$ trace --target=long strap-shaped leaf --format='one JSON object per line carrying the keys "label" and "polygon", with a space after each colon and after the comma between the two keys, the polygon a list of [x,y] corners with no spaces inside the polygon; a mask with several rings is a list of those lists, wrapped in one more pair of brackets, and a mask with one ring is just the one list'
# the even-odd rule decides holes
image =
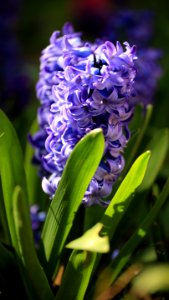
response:
{"label": "long strap-shaped leaf", "polygon": [[146,152],[139,156],[134,163],[126,176],[122,182],[120,186],[105,212],[101,222],[104,226],[102,232],[103,233],[107,235],[111,238],[113,236],[116,229],[119,223],[128,207],[130,203],[131,202],[129,197],[135,192],[136,188],[138,188],[142,182],[145,174],[150,156],[150,151],[146,151]]}
{"label": "long strap-shaped leaf", "polygon": [[[130,170],[124,179],[114,197],[105,212],[103,217],[100,222],[103,226],[102,232],[107,235],[111,238],[113,235],[121,219],[124,215],[129,205],[131,198],[130,197],[141,183],[144,177],[150,156],[150,152],[148,151],[144,153],[135,161]],[[83,253],[79,253],[74,250],[68,264],[65,274],[63,278],[63,284],[56,299],[59,300],[65,297],[69,297],[69,300],[83,300],[92,273],[97,264],[98,255],[97,257],[95,253],[90,253],[89,260],[87,260]],[[78,282],[79,286],[75,286],[71,286],[71,282]],[[71,297],[67,294],[65,294],[71,287]],[[83,250],[83,246],[78,248]],[[78,265],[77,260],[76,256],[78,256]],[[67,282],[65,287],[64,282]],[[81,268],[78,268],[80,264]],[[67,285],[69,281],[69,286]]]}
{"label": "long strap-shaped leaf", "polygon": [[26,190],[26,182],[24,170],[23,165],[23,157],[21,148],[15,131],[12,125],[7,118],[4,113],[0,109],[0,173],[2,185],[3,197],[1,201],[5,200],[3,204],[5,209],[4,213],[7,217],[7,221],[10,234],[11,243],[14,248],[17,249],[18,245],[15,232],[13,217],[12,212],[12,196],[14,189],[16,185],[20,185],[23,189],[25,195],[25,199],[27,199]]}
{"label": "long strap-shaped leaf", "polygon": [[46,300],[46,299],[50,300],[54,299],[46,277],[40,264],[35,251],[33,238],[32,235],[29,217],[25,201],[22,190],[20,186],[16,186],[13,197],[13,204],[14,226],[18,242],[19,247],[18,254],[19,258],[22,262],[21,268],[26,287],[28,296],[30,300]]}
{"label": "long strap-shaped leaf", "polygon": [[[99,287],[100,284],[104,277],[105,279],[106,277],[106,281],[104,281],[104,286],[102,283],[102,289],[100,294],[104,294],[104,291],[112,284],[126,264],[134,251],[145,236],[146,235],[149,228],[155,219],[161,208],[169,195],[169,178],[168,178],[159,196],[156,201],[156,202],[150,211],[143,220],[134,233],[124,246],[120,252],[116,259],[115,259],[110,263],[108,267],[105,268],[100,276],[96,285],[96,292]],[[96,297],[91,299],[97,299],[97,295]],[[99,300],[99,296],[98,294],[98,298]]]}
{"label": "long strap-shaped leaf", "polygon": [[88,279],[91,275],[91,273],[93,269],[93,265],[95,262],[97,253],[84,251],[77,250],[73,250],[73,251],[70,257],[69,262],[67,267],[63,278],[62,283],[56,296],[55,300],[69,299],[70,300],[80,300],[84,299],[84,292],[89,283]]}
{"label": "long strap-shaped leaf", "polygon": [[68,160],[55,196],[50,206],[44,226],[42,234],[42,239],[40,253],[45,268],[49,278],[51,278],[56,268],[56,263],[59,256],[60,255],[73,222],[76,213],[81,203],[84,194],[98,166],[104,151],[104,138],[101,129],[95,129],[84,137],[75,147]]}
{"label": "long strap-shaped leaf", "polygon": [[[33,240],[27,198],[26,183],[22,152],[16,133],[12,125],[2,111],[0,111],[0,171],[2,186],[4,206],[5,210],[4,212],[7,217],[7,223],[10,234],[11,244],[16,252],[17,262],[20,269],[25,286],[30,299],[45,299],[45,298],[37,296],[43,289],[39,287],[43,285],[48,292],[46,294],[50,300],[51,292],[44,274],[40,265],[37,261]],[[13,199],[13,193],[17,185],[20,187],[16,189]],[[23,264],[26,266],[27,270],[26,272],[24,271]],[[19,229],[24,227],[24,233]],[[22,197],[20,197],[20,190],[22,190]],[[32,261],[35,265],[33,270],[32,266]],[[34,288],[29,289],[30,285]],[[38,288],[41,290],[37,293]],[[29,276],[27,277],[27,271]]]}

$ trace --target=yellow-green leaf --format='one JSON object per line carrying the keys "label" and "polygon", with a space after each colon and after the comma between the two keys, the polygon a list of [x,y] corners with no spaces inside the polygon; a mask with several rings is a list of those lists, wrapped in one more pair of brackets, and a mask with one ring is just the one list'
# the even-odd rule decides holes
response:
{"label": "yellow-green leaf", "polygon": [[95,226],[88,230],[79,238],[73,241],[66,245],[67,248],[84,250],[91,251],[91,252],[106,253],[110,251],[110,248],[108,236],[100,236],[99,233],[101,230],[103,226],[101,223],[97,223]]}

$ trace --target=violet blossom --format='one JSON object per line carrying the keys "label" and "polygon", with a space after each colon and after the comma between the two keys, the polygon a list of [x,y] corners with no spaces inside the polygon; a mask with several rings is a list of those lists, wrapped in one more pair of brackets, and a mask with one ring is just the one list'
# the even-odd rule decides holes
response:
{"label": "violet blossom", "polygon": [[55,32],[50,39],[50,44],[42,53],[39,80],[37,84],[37,95],[41,103],[38,113],[38,119],[40,130],[30,139],[36,150],[34,160],[40,164],[41,168],[43,190],[52,198],[55,193],[67,160],[74,147],[82,137],[95,128],[102,128],[105,139],[105,145],[104,154],[100,164],[83,198],[83,203],[87,205],[100,204],[105,204],[114,184],[125,165],[123,151],[130,137],[128,126],[133,113],[133,107],[131,100],[134,94],[134,81],[136,74],[134,62],[136,58],[136,48],[125,42],[123,47],[118,41],[115,45],[109,41],[101,43],[91,43],[82,41],[81,37],[79,33],[75,33],[71,25],[67,23],[62,29],[63,36],[59,36],[59,32]]}

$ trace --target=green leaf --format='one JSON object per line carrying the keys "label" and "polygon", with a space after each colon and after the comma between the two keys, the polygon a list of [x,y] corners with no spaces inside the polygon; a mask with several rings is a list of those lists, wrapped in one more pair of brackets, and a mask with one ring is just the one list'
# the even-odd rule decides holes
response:
{"label": "green leaf", "polygon": [[46,277],[37,257],[34,245],[33,237],[31,227],[29,212],[28,207],[23,194],[22,190],[20,186],[16,186],[13,195],[13,205],[14,225],[16,233],[18,243],[19,247],[17,254],[19,259],[22,263],[20,263],[20,267],[27,292],[29,299],[32,300],[34,299],[39,300],[54,299]]}
{"label": "green leaf", "polygon": [[146,268],[137,276],[133,282],[133,285],[131,290],[134,294],[138,294],[140,298],[141,297],[143,297],[149,294],[155,293],[160,291],[169,290],[169,264],[156,264],[158,265],[153,265]]}
{"label": "green leaf", "polygon": [[[37,204],[38,200],[39,200],[37,196],[37,187],[40,183],[40,180],[37,174],[37,168],[32,164],[32,160],[34,153],[35,150],[33,148],[30,144],[31,143],[27,142],[25,151],[25,155],[24,162],[26,175],[28,191],[28,197],[30,205]],[[38,127],[37,120],[35,120],[32,125],[29,132],[31,135],[35,133],[38,129]]]}
{"label": "green leaf", "polygon": [[146,152],[139,156],[134,163],[126,176],[122,182],[112,200],[107,208],[101,221],[101,222],[104,226],[102,231],[104,235],[109,235],[110,239],[112,237],[120,221],[124,215],[131,201],[130,197],[135,191],[142,182],[143,179],[146,171],[147,166],[150,156],[150,151],[146,151]]}
{"label": "green leaf", "polygon": [[2,191],[2,187],[0,183],[0,228],[1,238],[1,242],[2,240],[5,244],[10,245],[11,241],[11,240],[8,224],[6,213],[4,202],[3,194]]}
{"label": "green leaf", "polygon": [[57,262],[62,250],[70,230],[76,213],[81,203],[84,194],[98,166],[104,151],[104,138],[101,129],[95,129],[84,137],[75,147],[70,156],[67,162],[55,196],[50,205],[42,234],[42,241],[40,251],[41,258],[47,273],[50,279],[54,272],[55,272],[56,266],[54,262]]}
{"label": "green leaf", "polygon": [[165,158],[167,154],[169,142],[169,130],[167,129],[162,129],[155,133],[155,134],[152,140],[148,146],[147,147],[151,152],[152,153],[151,156],[147,169],[144,179],[141,186],[140,187],[139,191],[143,191],[146,190],[151,187],[153,183],[158,175],[161,168],[164,162]]}
{"label": "green leaf", "polygon": [[110,248],[108,236],[100,236],[99,233],[101,230],[103,226],[101,223],[97,223],[95,226],[88,230],[79,238],[71,242],[66,245],[67,248],[83,250],[92,251],[90,252],[106,253],[110,251]]}
{"label": "green leaf", "polygon": [[[140,156],[134,163],[129,172],[124,179],[114,197],[105,212],[100,222],[102,224],[103,228],[100,233],[104,236],[112,237],[121,219],[125,213],[130,202],[126,200],[131,200],[130,196],[134,193],[135,189],[140,185],[143,179],[151,152],[147,151]],[[62,291],[66,287],[65,283],[66,283],[70,280],[77,283],[76,286],[76,290],[72,291],[73,295],[71,299],[83,300],[86,290],[88,286],[91,275],[96,267],[99,261],[99,257],[94,253],[90,253],[91,257],[89,263],[85,263],[83,260],[83,254],[80,255],[81,260],[81,268],[76,268],[76,258],[77,252],[73,251],[65,272],[63,279],[63,284],[60,291],[59,295],[63,296]],[[95,230],[95,226],[90,229],[91,232]],[[60,300],[61,298],[55,299]],[[88,237],[89,241],[91,239]]]}
{"label": "green leaf", "polygon": [[62,283],[56,296],[55,300],[61,300],[65,299],[74,300],[83,300],[84,298],[84,293],[85,289],[88,284],[88,279],[90,275],[96,256],[96,254],[97,253],[84,251],[74,250],[71,255],[69,261],[68,265],[63,276]]}
{"label": "green leaf", "polygon": [[[169,179],[168,179],[165,184],[162,191],[161,192],[154,205],[150,211],[143,220],[134,233],[131,237],[123,247],[118,256],[110,263],[108,267],[106,267],[100,275],[100,278],[107,276],[107,280],[104,287],[105,289],[112,284],[117,277],[128,262],[132,254],[135,250],[139,244],[144,238],[148,232],[149,228],[155,219],[161,208],[169,195]],[[96,285],[96,291],[97,289],[97,285],[99,285],[99,279]]]}
{"label": "green leaf", "polygon": [[25,174],[23,166],[23,157],[22,152],[15,130],[3,112],[0,109],[0,174],[1,178],[3,195],[3,199],[0,200],[3,201],[1,207],[4,206],[5,210],[4,214],[5,214],[7,218],[8,228],[8,232],[10,232],[10,235],[8,235],[8,241],[13,245],[16,250],[18,245],[15,231],[12,210],[12,197],[13,191],[16,185],[20,185],[23,189],[25,195],[25,199],[27,199],[26,185],[26,181]]}
{"label": "green leaf", "polygon": [[[12,125],[8,120],[4,113],[0,110],[0,171],[2,186],[4,206],[11,240],[11,244],[14,248],[16,252],[17,263],[22,273],[25,286],[30,297],[30,299],[42,299],[35,293],[37,297],[33,297],[35,288],[32,289],[28,287],[34,285],[36,280],[38,283],[38,278],[42,278],[41,272],[42,272],[40,264],[39,265],[38,272],[35,272],[37,267],[37,260],[34,247],[29,212],[27,197],[26,182],[22,152],[16,133]],[[41,285],[45,284],[43,279],[40,286],[40,279],[38,289],[39,287],[40,293],[44,290]],[[29,271],[32,266],[31,272],[27,278],[25,267]],[[31,276],[33,277],[33,282],[30,283],[32,279]],[[20,191],[22,188],[22,196]],[[15,192],[13,198],[13,190]],[[24,229],[22,228],[24,223]]]}
{"label": "green leaf", "polygon": [[85,212],[84,223],[83,232],[87,231],[89,229],[97,223],[99,223],[100,220],[103,215],[106,208],[102,206],[98,205],[94,205],[94,206],[85,207]]}

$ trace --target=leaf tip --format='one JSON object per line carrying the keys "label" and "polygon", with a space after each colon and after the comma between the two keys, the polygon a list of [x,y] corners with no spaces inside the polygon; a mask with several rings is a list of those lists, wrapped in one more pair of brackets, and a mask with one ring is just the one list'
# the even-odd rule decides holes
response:
{"label": "leaf tip", "polygon": [[89,133],[94,137],[99,134],[102,134],[103,132],[102,128],[97,128],[93,130]]}
{"label": "leaf tip", "polygon": [[147,150],[145,153],[148,159],[149,157],[150,159],[151,154],[151,150]]}
{"label": "leaf tip", "polygon": [[93,252],[102,253],[106,253],[110,251],[110,247],[109,240],[108,236],[100,236],[99,234],[103,226],[103,224],[102,223],[98,223],[90,229],[85,232],[81,237],[77,239],[72,241],[66,245],[66,248],[74,249],[85,250]]}

